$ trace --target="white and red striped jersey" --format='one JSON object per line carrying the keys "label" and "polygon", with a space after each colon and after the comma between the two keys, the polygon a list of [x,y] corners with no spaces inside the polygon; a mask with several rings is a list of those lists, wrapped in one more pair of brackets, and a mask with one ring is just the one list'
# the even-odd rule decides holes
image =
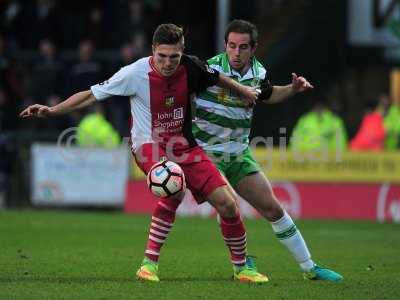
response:
{"label": "white and red striped jersey", "polygon": [[177,138],[184,138],[186,145],[181,144],[174,145],[174,148],[193,147],[196,143],[191,130],[192,122],[190,95],[201,91],[208,87],[217,84],[219,73],[212,69],[195,57],[183,55],[179,66],[174,74],[169,77],[162,76],[153,66],[151,57],[142,58],[131,64],[122,68],[109,79],[90,88],[94,96],[99,101],[115,95],[122,96],[130,96],[132,123],[131,135],[133,153],[144,143],[160,143],[165,145]]}

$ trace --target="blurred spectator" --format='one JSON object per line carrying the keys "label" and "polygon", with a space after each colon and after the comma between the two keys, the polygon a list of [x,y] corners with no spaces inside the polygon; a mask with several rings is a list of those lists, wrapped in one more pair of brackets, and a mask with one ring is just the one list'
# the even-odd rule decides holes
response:
{"label": "blurred spectator", "polygon": [[119,7],[119,11],[117,14],[117,20],[124,20],[116,24],[120,25],[114,35],[114,43],[121,44],[125,41],[133,42],[136,35],[140,35],[144,38],[145,42],[152,36],[152,32],[159,22],[160,6],[158,1],[129,0],[127,1],[123,1]]}
{"label": "blurred spectator", "polygon": [[134,50],[135,57],[137,58],[142,57],[146,55],[150,55],[149,50],[151,49],[147,49],[147,44],[148,46],[144,32],[137,32],[133,37],[131,41],[132,46]]}
{"label": "blurred spectator", "polygon": [[0,130],[6,130],[15,129],[17,124],[17,119],[16,112],[18,108],[16,101],[19,92],[18,87],[20,83],[18,81],[18,73],[15,67],[14,61],[10,59],[7,53],[6,48],[7,50],[6,40],[4,36],[0,34]]}
{"label": "blurred spectator", "polygon": [[11,0],[9,1],[0,1],[0,25],[1,31],[11,39],[13,40],[13,43],[17,44],[19,38],[22,31],[22,24],[23,26],[21,15],[22,10],[23,6],[21,4],[19,0]]}
{"label": "blurred spectator", "polygon": [[379,151],[384,149],[385,138],[384,117],[387,111],[389,104],[388,97],[380,97],[378,98],[369,100],[366,105],[366,110],[361,122],[361,124],[355,136],[351,141],[349,146],[352,151]]}
{"label": "blurred spectator", "polygon": [[5,207],[7,200],[7,189],[12,168],[12,163],[15,158],[15,152],[11,145],[7,131],[15,129],[17,126],[17,107],[13,92],[13,75],[11,77],[12,63],[7,52],[7,45],[5,36],[0,34],[0,208]]}
{"label": "blurred spectator", "polygon": [[384,125],[386,133],[385,144],[385,149],[389,150],[393,150],[400,149],[400,109],[399,105],[393,103],[390,107],[387,114],[384,119]]}
{"label": "blurred spectator", "polygon": [[24,5],[21,15],[21,21],[22,25],[19,25],[20,29],[19,35],[20,39],[21,47],[30,49],[37,48],[38,42],[45,38],[49,38],[53,41],[59,42],[62,37],[60,34],[62,17],[58,13],[56,7],[56,2],[52,0],[36,0]]}
{"label": "blurred spectator", "polygon": [[7,72],[10,65],[9,57],[8,56],[6,52],[6,44],[5,37],[2,35],[0,35],[0,81],[4,84],[7,78]]}
{"label": "blurred spectator", "polygon": [[123,39],[128,40],[133,40],[134,35],[138,32],[143,31],[146,25],[146,21],[144,13],[144,5],[143,1],[137,0],[132,0],[127,3],[128,6],[126,11],[127,15],[126,14],[125,22],[121,23],[121,35]]}
{"label": "blurred spectator", "polygon": [[109,43],[106,25],[104,18],[104,12],[101,6],[96,5],[89,10],[88,15],[85,19],[87,23],[84,27],[85,31],[82,38],[90,40],[95,44],[97,48],[103,49],[104,48],[108,48]]}
{"label": "blurred spectator", "polygon": [[327,108],[322,102],[317,101],[311,111],[302,116],[298,121],[293,130],[291,139],[290,140],[290,147],[293,149],[303,151],[324,150],[328,150],[332,151],[337,150],[343,150],[347,148],[347,134],[342,119]]}
{"label": "blurred spectator", "polygon": [[93,56],[94,52],[94,48],[93,43],[89,40],[84,40],[79,43],[78,49],[78,62],[72,66],[69,76],[69,89],[66,94],[76,93],[75,92],[87,89],[87,87],[95,84],[99,82],[103,78],[102,71],[102,67],[99,62],[94,60]]}
{"label": "blurred spectator", "polygon": [[8,49],[8,41],[5,36],[0,34],[0,82],[1,86],[11,92],[15,83],[15,81],[12,75],[13,73],[12,66],[13,68],[13,62],[11,58],[10,57]]}
{"label": "blurred spectator", "polygon": [[55,94],[59,94],[63,91],[64,75],[64,67],[61,61],[57,57],[56,53],[56,49],[53,43],[49,39],[45,39],[39,42],[39,48],[40,58],[34,65],[32,71],[32,95],[34,99],[34,102],[43,103],[49,95]]}
{"label": "blurred spectator", "polygon": [[[28,83],[29,73],[27,65],[21,60],[17,59],[10,54],[16,50],[9,46],[9,39],[4,35],[0,34],[0,87],[6,91],[7,95],[7,99],[13,100],[13,101],[21,98],[26,95]],[[13,105],[17,105],[15,102]]]}
{"label": "blurred spectator", "polygon": [[14,101],[11,100],[5,89],[0,88],[0,132],[4,130],[9,130],[14,129],[16,128],[17,118],[16,119],[17,110]]}
{"label": "blurred spectator", "polygon": [[130,44],[125,44],[121,46],[120,51],[120,67],[131,64],[132,63],[139,57],[141,57],[141,55],[138,56],[135,51],[134,47]]}
{"label": "blurred spectator", "polygon": [[120,143],[120,137],[109,122],[106,119],[104,115],[104,110],[101,103],[96,103],[93,107],[93,111],[84,117],[79,124],[77,134],[77,144],[80,146],[99,147],[103,147],[110,148],[117,147]]}
{"label": "blurred spectator", "polygon": [[[120,135],[124,137],[129,135],[130,126],[129,122],[130,118],[130,106],[129,97],[119,96],[115,96],[113,101],[108,101],[105,103],[110,120],[113,125]],[[121,68],[132,63],[139,58],[135,51],[136,49],[129,42],[121,46],[119,58],[117,62],[110,71],[110,74],[114,74]]]}

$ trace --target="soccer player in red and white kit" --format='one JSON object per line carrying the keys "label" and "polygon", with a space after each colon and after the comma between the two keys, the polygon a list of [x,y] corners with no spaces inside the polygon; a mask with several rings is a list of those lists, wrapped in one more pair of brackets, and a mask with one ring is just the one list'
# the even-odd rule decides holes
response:
{"label": "soccer player in red and white kit", "polygon": [[[38,104],[31,105],[20,113],[20,117],[34,117],[57,116],[89,105],[115,95],[130,97],[133,124],[131,132],[132,144],[132,151],[140,168],[147,174],[154,164],[165,158],[179,163],[185,174],[187,185],[198,203],[208,201],[217,211],[220,216],[220,226],[223,237],[229,250],[234,270],[234,278],[240,281],[263,283],[269,279],[246,264],[246,232],[237,207],[234,194],[228,187],[226,182],[201,148],[197,146],[191,130],[191,95],[215,84],[228,88],[242,96],[243,101],[249,104],[254,103],[260,93],[255,88],[242,85],[212,69],[196,58],[184,55],[184,37],[182,29],[173,24],[160,24],[153,35],[152,56],[143,58],[121,69],[108,80],[93,86],[89,90],[76,93],[56,106],[50,107]],[[180,195],[176,197],[160,198],[152,216],[148,241],[143,262],[136,274],[138,279],[158,282],[158,261],[161,248],[173,226],[177,209],[184,195]]]}

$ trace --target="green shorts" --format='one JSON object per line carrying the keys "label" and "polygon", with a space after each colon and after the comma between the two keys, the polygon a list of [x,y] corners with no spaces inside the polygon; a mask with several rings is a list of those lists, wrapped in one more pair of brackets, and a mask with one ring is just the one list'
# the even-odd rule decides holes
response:
{"label": "green shorts", "polygon": [[231,154],[216,152],[206,152],[210,158],[224,175],[232,186],[235,187],[240,180],[249,175],[260,171],[261,169],[257,162],[254,159],[249,148],[246,148],[242,153],[238,154]]}

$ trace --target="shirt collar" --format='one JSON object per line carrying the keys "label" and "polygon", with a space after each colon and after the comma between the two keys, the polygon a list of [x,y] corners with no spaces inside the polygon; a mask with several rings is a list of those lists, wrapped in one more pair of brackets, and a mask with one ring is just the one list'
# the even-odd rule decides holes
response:
{"label": "shirt collar", "polygon": [[251,62],[251,66],[247,72],[247,73],[242,76],[241,77],[240,73],[232,69],[229,63],[229,61],[227,53],[225,52],[222,58],[222,68],[224,73],[231,77],[234,77],[239,78],[240,82],[241,81],[249,79],[252,79],[259,76],[258,68],[256,68],[257,62],[257,61],[254,56],[252,57]]}

